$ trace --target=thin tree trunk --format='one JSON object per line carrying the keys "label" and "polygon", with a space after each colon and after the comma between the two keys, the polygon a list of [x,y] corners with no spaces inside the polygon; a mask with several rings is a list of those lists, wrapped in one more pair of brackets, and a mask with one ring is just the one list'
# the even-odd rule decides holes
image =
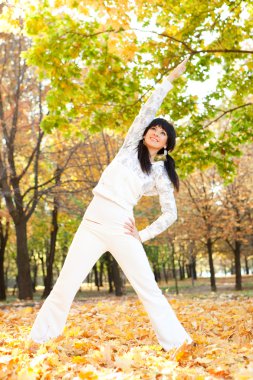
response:
{"label": "thin tree trunk", "polygon": [[[53,205],[54,203],[54,205],[52,213],[52,218],[50,238],[50,245],[49,254],[47,258],[47,274],[45,280],[45,284],[44,291],[43,293],[42,298],[46,298],[48,296],[52,289],[53,285],[53,265],[55,256],[55,252],[57,236],[59,226],[58,225],[59,202],[58,200],[57,193],[54,197]],[[61,168],[57,165],[56,169],[55,170],[55,185],[58,186],[60,185],[61,173]]]}
{"label": "thin tree trunk", "polygon": [[237,240],[235,242],[234,259],[235,257],[235,277],[236,281],[235,286],[235,290],[242,290],[242,285],[241,268],[240,256],[241,250],[241,242]]}
{"label": "thin tree trunk", "polygon": [[162,265],[164,277],[166,284],[168,283],[168,276],[166,268],[166,264],[164,262]]}
{"label": "thin tree trunk", "polygon": [[193,276],[194,280],[197,280],[197,276],[196,263],[196,258],[197,257],[193,256],[192,261],[193,272]]}
{"label": "thin tree trunk", "polygon": [[9,276],[9,265],[7,265],[4,272],[5,289],[6,292],[8,288]]}
{"label": "thin tree trunk", "polygon": [[109,289],[109,293],[113,293],[114,289],[113,288],[113,278],[112,269],[111,256],[109,252],[106,252],[105,256],[106,262],[107,271],[108,277]]}
{"label": "thin tree trunk", "polygon": [[245,271],[247,275],[249,275],[249,271],[248,258],[245,254],[244,256],[245,264]]}
{"label": "thin tree trunk", "polygon": [[41,264],[42,275],[44,286],[45,284],[45,280],[46,276],[45,269],[45,265],[44,260],[43,253],[39,255],[39,257]]}
{"label": "thin tree trunk", "polygon": [[99,279],[97,267],[97,263],[95,263],[95,266],[94,264],[93,269],[95,277],[95,286],[97,287],[97,291],[98,291],[100,290]]}
{"label": "thin tree trunk", "polygon": [[0,221],[0,300],[6,300],[6,287],[5,280],[4,265],[4,261],[5,251],[8,239],[9,233],[9,221],[6,222],[6,226],[5,231],[4,233],[3,224],[1,220]]}
{"label": "thin tree trunk", "polygon": [[194,267],[192,252],[191,254],[191,265],[190,263],[191,278],[192,286],[194,286]]}
{"label": "thin tree trunk", "polygon": [[217,291],[216,285],[215,274],[213,259],[213,255],[212,242],[211,238],[208,238],[207,241],[207,247],[209,263],[210,275],[211,290],[215,292]]}
{"label": "thin tree trunk", "polygon": [[31,257],[32,276],[33,292],[36,292],[37,281],[38,269],[38,264],[35,258],[34,251],[35,250],[32,250]]}
{"label": "thin tree trunk", "polygon": [[122,296],[123,294],[123,284],[122,279],[120,273],[120,268],[117,262],[113,256],[112,261],[112,268],[113,280],[115,288],[115,295],[118,296]]}
{"label": "thin tree trunk", "polygon": [[160,278],[160,273],[156,263],[153,263],[153,271],[156,282],[159,282]]}
{"label": "thin tree trunk", "polygon": [[191,278],[191,263],[187,263],[189,264],[186,264],[186,268],[187,278]]}
{"label": "thin tree trunk", "polygon": [[175,252],[174,244],[172,242],[172,265],[173,275],[175,282],[176,294],[179,294],[178,285],[177,277],[176,273],[175,262],[174,256]]}
{"label": "thin tree trunk", "polygon": [[232,258],[230,268],[230,273],[232,276],[235,272],[235,268],[234,261]]}
{"label": "thin tree trunk", "polygon": [[35,294],[36,290],[37,283],[38,273],[38,265],[36,261],[33,265],[32,269],[33,277],[32,281],[33,285],[33,291]]}
{"label": "thin tree trunk", "polygon": [[6,289],[5,284],[4,267],[4,249],[3,251],[1,247],[0,254],[0,300],[6,300]]}
{"label": "thin tree trunk", "polygon": [[178,260],[179,269],[180,279],[181,280],[185,279],[185,272],[184,265],[184,261],[181,262],[181,260]]}
{"label": "thin tree trunk", "polygon": [[99,279],[99,283],[102,288],[103,286],[103,278],[104,266],[104,262],[102,259],[100,262],[100,266]]}
{"label": "thin tree trunk", "polygon": [[22,219],[19,224],[15,224],[16,233],[17,249],[17,256],[18,278],[18,298],[22,300],[29,299],[33,299],[33,289],[31,276],[30,269],[30,265],[28,249],[27,240],[27,228],[26,219]]}

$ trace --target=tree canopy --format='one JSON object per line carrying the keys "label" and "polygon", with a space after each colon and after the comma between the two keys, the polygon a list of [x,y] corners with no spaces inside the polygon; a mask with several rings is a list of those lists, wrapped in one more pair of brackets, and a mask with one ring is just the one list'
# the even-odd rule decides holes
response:
{"label": "tree canopy", "polygon": [[[49,90],[47,96],[47,104],[48,112],[42,124],[45,131],[51,132],[57,127],[69,134],[81,134],[84,129],[95,131],[107,128],[124,133],[129,127],[140,107],[156,83],[187,55],[192,55],[186,74],[174,84],[174,90],[167,96],[161,109],[161,114],[174,122],[178,132],[178,144],[175,153],[180,175],[187,175],[196,167],[205,168],[211,164],[216,164],[221,175],[229,180],[235,172],[235,164],[232,157],[240,154],[240,146],[252,138],[252,97],[251,93],[252,73],[252,41],[249,36],[252,26],[252,4],[248,1],[183,1],[178,5],[172,1],[152,1],[147,3],[142,1],[91,1],[81,2],[67,0],[63,1],[43,1],[38,3],[36,7],[26,5],[25,28],[27,35],[32,38],[31,47],[25,56],[30,64],[37,66],[41,79],[48,79]],[[203,95],[194,93],[194,89],[202,82]]]}

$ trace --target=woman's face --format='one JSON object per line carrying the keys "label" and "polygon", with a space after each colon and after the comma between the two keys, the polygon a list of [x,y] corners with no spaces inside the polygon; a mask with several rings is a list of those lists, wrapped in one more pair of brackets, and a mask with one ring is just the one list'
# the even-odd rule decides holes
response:
{"label": "woman's face", "polygon": [[150,150],[159,152],[158,151],[161,149],[167,146],[167,134],[164,130],[163,128],[158,125],[149,128],[144,137],[144,143],[147,147]]}

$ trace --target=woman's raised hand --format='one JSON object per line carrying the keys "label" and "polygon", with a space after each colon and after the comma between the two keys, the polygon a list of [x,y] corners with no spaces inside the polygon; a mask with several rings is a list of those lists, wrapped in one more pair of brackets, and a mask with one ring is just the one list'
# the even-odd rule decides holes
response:
{"label": "woman's raised hand", "polygon": [[190,57],[189,55],[189,57],[185,59],[169,74],[168,78],[170,82],[172,82],[185,72],[186,68],[186,65]]}

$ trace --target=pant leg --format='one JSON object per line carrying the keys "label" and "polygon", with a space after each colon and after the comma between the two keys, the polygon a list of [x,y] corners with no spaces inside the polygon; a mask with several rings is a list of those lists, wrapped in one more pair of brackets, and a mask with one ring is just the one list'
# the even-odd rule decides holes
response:
{"label": "pant leg", "polygon": [[176,315],[168,301],[162,293],[156,281],[144,249],[141,242],[129,235],[123,236],[117,237],[110,245],[110,251],[121,267],[137,294],[148,314],[158,340],[162,347],[166,350],[176,347],[180,347],[184,342],[186,340],[188,344],[193,341],[177,318]]}
{"label": "pant leg", "polygon": [[83,281],[99,258],[106,250],[105,242],[97,235],[92,223],[83,220],[79,226],[71,244],[65,261],[58,278],[51,292],[43,304],[36,318],[28,337],[38,343],[42,343],[61,334],[64,328],[72,302]]}

